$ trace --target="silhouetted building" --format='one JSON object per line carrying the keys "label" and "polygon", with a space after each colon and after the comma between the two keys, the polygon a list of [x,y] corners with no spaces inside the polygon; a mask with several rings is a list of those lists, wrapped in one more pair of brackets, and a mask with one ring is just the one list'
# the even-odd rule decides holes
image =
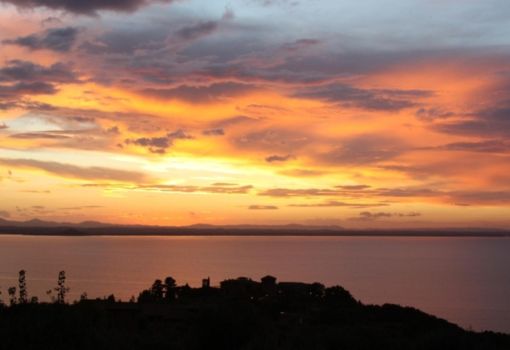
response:
{"label": "silhouetted building", "polygon": [[276,277],[269,275],[267,275],[263,277],[262,276],[261,281],[263,286],[275,286],[277,281]]}
{"label": "silhouetted building", "polygon": [[263,292],[265,296],[272,296],[277,294],[277,290],[278,290],[276,281],[277,281],[276,277],[268,275],[261,278],[261,284]]}
{"label": "silhouetted building", "polygon": [[278,288],[279,294],[282,294],[286,296],[305,296],[309,295],[310,291],[310,284],[298,282],[281,282],[278,284]]}
{"label": "silhouetted building", "polygon": [[220,284],[221,291],[226,295],[236,297],[257,296],[260,292],[260,283],[257,282],[245,277],[240,277],[236,279],[230,279],[222,281]]}
{"label": "silhouetted building", "polygon": [[206,289],[210,288],[210,277],[209,277],[202,279],[202,288]]}

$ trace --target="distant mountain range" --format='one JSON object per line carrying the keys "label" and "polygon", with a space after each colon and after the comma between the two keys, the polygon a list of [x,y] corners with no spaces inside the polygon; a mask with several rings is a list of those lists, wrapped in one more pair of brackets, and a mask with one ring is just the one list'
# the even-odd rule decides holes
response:
{"label": "distant mountain range", "polygon": [[60,222],[46,221],[35,218],[30,220],[24,221],[13,221],[7,220],[0,218],[0,227],[6,227],[4,226],[13,227],[64,227],[62,226],[69,227],[98,227],[115,226],[110,224],[93,221],[86,221],[79,223]]}
{"label": "distant mountain range", "polygon": [[490,228],[441,228],[427,229],[423,228],[409,229],[346,229],[340,226],[333,225],[329,226],[312,226],[296,224],[280,225],[224,225],[226,226],[203,224],[196,224],[188,226],[159,226],[137,225],[124,225],[105,223],[94,221],[86,221],[79,223],[45,221],[36,218],[28,221],[13,221],[0,218],[0,234],[43,235],[76,236],[99,235],[131,236],[138,235],[174,236],[183,235],[206,236],[473,236],[510,237],[510,230]]}
{"label": "distant mountain range", "polygon": [[179,228],[208,230],[221,228],[236,229],[261,229],[284,230],[315,230],[319,229],[330,230],[344,230],[341,226],[332,225],[314,226],[310,226],[297,224],[277,225],[227,225],[195,224],[187,226],[167,226],[145,225],[127,225],[106,223],[95,221],[86,221],[78,223],[45,221],[36,218],[25,221],[13,221],[2,219],[0,217],[0,227],[58,227],[81,228],[123,228],[127,227],[132,228],[140,228],[163,229],[170,228],[174,229]]}

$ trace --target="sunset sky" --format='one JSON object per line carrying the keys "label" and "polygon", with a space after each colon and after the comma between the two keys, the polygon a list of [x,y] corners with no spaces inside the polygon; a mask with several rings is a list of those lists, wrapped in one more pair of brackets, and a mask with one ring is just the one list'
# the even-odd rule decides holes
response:
{"label": "sunset sky", "polygon": [[11,220],[38,219],[77,222],[92,220],[115,223],[167,225],[210,224],[276,224],[337,225],[350,228],[473,227],[510,228],[510,7],[507,0],[162,0],[0,0],[0,218]]}

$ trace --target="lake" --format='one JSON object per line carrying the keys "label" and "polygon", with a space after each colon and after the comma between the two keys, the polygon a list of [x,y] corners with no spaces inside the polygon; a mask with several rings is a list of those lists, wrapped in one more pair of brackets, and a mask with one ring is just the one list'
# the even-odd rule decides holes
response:
{"label": "lake", "polygon": [[200,285],[202,277],[210,277],[214,286],[224,279],[245,276],[258,279],[267,274],[275,275],[280,281],[322,282],[328,286],[338,284],[349,290],[355,298],[365,303],[395,303],[415,307],[473,330],[492,330],[510,333],[510,238],[372,237],[165,237],[46,237],[5,235],[0,237],[0,282],[1,298],[6,301],[8,287],[17,285],[17,273],[21,268],[27,271],[28,293],[48,301],[46,291],[55,287],[59,270],[66,270],[68,285],[71,289],[69,299],[77,299],[85,291],[89,297],[100,297],[112,294],[126,300],[151,284],[157,278],[172,276],[181,284]]}

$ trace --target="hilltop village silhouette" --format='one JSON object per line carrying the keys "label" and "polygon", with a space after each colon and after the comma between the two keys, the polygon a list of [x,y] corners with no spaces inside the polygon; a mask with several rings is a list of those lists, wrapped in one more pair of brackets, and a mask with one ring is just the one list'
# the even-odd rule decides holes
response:
{"label": "hilltop village silhouette", "polygon": [[0,334],[5,349],[149,349],[154,348],[187,349],[360,349],[510,349],[510,335],[491,332],[474,332],[409,307],[389,304],[381,305],[366,305],[355,299],[350,292],[340,286],[327,287],[320,283],[279,282],[276,277],[267,274],[258,281],[243,277],[221,281],[218,286],[213,286],[209,277],[203,279],[200,287],[193,288],[186,284],[179,286],[174,278],[155,279],[152,285],[127,301],[118,300],[114,295],[92,299],[83,294],[78,301],[69,302],[66,297],[69,291],[64,270],[59,273],[56,286],[47,292],[52,302],[41,302],[35,297],[28,297],[26,273],[23,269],[19,274],[19,287],[9,287],[9,305],[0,304]]}

